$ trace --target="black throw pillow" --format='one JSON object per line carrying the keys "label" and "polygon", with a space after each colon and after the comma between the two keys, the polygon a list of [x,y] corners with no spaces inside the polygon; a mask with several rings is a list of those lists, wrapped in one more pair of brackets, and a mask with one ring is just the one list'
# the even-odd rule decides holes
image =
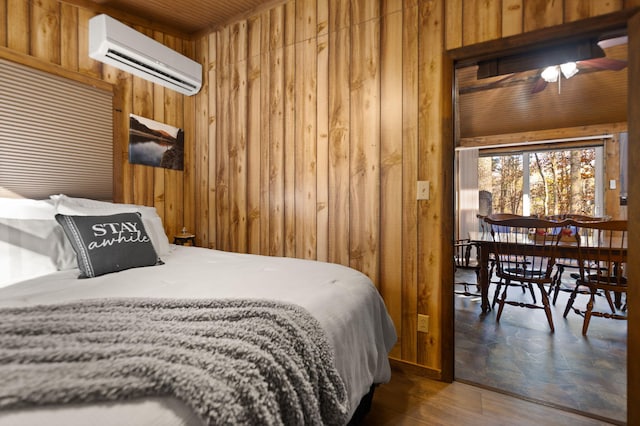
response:
{"label": "black throw pillow", "polygon": [[143,225],[140,213],[121,213],[107,216],[74,216],[57,214],[56,219],[60,224],[76,253],[78,266],[82,272],[79,278],[87,278],[124,270],[136,267],[151,266],[163,263],[159,258]]}

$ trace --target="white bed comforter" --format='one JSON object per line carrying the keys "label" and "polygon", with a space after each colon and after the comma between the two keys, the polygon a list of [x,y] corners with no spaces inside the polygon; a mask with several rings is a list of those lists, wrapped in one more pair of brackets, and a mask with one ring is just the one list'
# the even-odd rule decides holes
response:
{"label": "white bed comforter", "polygon": [[[163,257],[164,265],[133,269],[89,279],[77,279],[78,269],[62,271],[0,289],[0,307],[19,306],[64,302],[81,299],[109,297],[226,298],[268,298],[297,304],[305,308],[318,319],[334,348],[336,366],[345,383],[350,400],[352,414],[372,383],[386,383],[390,377],[388,354],[396,341],[396,331],[379,294],[365,274],[340,265],[313,261],[232,253],[193,247],[172,246],[171,254]],[[0,424],[83,424],[90,418],[93,426],[101,424],[152,424],[157,425],[196,424],[200,421],[180,402],[165,398],[149,398],[137,401],[68,407],[48,407],[4,413],[0,412]]]}

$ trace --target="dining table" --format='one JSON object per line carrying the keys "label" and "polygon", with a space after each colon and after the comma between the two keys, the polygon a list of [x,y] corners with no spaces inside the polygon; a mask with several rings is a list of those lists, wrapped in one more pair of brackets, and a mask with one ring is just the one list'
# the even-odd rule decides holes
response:
{"label": "dining table", "polygon": [[[489,293],[490,280],[489,271],[491,255],[495,253],[495,247],[493,239],[489,231],[471,231],[469,235],[471,243],[477,247],[478,253],[478,285],[480,289],[481,299],[481,309],[483,315],[491,311],[488,293]],[[535,239],[531,239],[524,234],[517,242],[506,244],[509,252],[515,256],[535,256],[537,252]],[[564,241],[561,240],[556,247],[556,259],[572,259],[577,261],[579,258],[579,249],[577,242],[568,240]],[[610,258],[612,256],[620,263],[626,262],[627,253],[626,249],[612,249],[606,256]],[[601,248],[583,247],[579,248],[583,251],[602,252]],[[501,243],[501,249],[504,253],[505,247],[505,243]]]}

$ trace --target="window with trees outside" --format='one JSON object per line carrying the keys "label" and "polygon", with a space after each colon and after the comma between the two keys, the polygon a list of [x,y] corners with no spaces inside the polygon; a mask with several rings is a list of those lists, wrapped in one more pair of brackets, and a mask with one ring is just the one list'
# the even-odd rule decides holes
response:
{"label": "window with trees outside", "polygon": [[602,154],[603,150],[601,146],[541,151],[537,150],[519,152],[479,154],[478,163],[478,182],[480,209],[481,215],[496,212],[543,216],[567,213],[576,213],[594,216],[602,215],[603,205],[602,195],[603,163]]}

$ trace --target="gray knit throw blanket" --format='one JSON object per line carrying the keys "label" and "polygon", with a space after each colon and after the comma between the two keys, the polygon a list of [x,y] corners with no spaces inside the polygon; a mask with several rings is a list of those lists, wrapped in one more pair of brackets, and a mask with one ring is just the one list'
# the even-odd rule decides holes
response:
{"label": "gray knit throw blanket", "polygon": [[318,321],[300,306],[265,300],[102,299],[64,304],[0,309],[0,410],[40,405],[122,400],[148,396],[173,396],[185,402],[208,424],[284,425],[343,424],[347,423],[348,401],[344,385],[335,368],[332,350]]}

